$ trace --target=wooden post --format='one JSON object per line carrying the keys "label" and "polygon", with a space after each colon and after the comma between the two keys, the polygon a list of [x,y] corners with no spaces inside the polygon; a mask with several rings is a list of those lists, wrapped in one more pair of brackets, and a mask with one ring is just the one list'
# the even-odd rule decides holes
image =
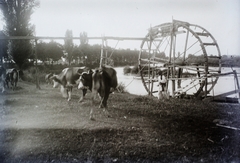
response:
{"label": "wooden post", "polygon": [[[205,86],[204,97],[207,98],[207,96],[208,90],[207,92],[208,88],[207,90],[208,82],[208,75],[207,77],[208,73],[208,61],[206,61],[205,66]],[[207,60],[206,54],[205,57]]]}
{"label": "wooden post", "polygon": [[[151,94],[153,91],[153,84],[154,86],[153,82],[154,84],[155,70],[155,62],[153,62],[153,65],[152,72],[151,71],[152,75],[152,81],[151,90]],[[154,59],[156,55],[156,50],[154,50],[153,53],[153,61],[154,61]]]}
{"label": "wooden post", "polygon": [[[174,47],[175,45],[174,38],[174,26],[172,23],[171,32],[171,37],[170,44],[169,59],[169,63],[173,63],[171,67],[171,78],[174,78],[175,73],[173,72],[176,72],[172,70],[175,68],[174,64],[175,60],[174,59],[175,59],[174,55],[176,54],[173,54],[175,50],[175,47],[173,49],[173,45]],[[174,98],[175,84],[175,80],[171,80],[172,82],[172,95]],[[172,58],[172,54],[173,55],[173,61]]]}
{"label": "wooden post", "polygon": [[[196,66],[197,72],[197,77],[200,78],[200,73],[199,69],[198,64],[196,64],[197,68]],[[199,80],[199,83],[201,87],[201,80]]]}
{"label": "wooden post", "polygon": [[[183,69],[181,68],[178,69],[177,78],[179,78],[183,77],[182,76]],[[181,79],[179,79],[177,82],[178,88],[177,86],[178,89],[181,88]]]}
{"label": "wooden post", "polygon": [[99,69],[100,68],[102,67],[103,58],[103,56],[104,50],[103,52],[104,48],[104,38],[102,38],[101,52],[100,63]]}
{"label": "wooden post", "polygon": [[175,76],[174,71],[174,66],[172,66],[171,69],[171,75],[172,81],[171,79],[172,83],[172,97],[176,96],[174,95],[175,93],[175,79],[173,78],[175,78],[174,74]]}
{"label": "wooden post", "polygon": [[[172,57],[173,55],[173,60],[172,64],[173,62],[172,73],[172,78],[175,78],[175,73],[176,75],[175,68],[176,68],[175,63],[175,55],[176,41],[176,35],[174,33],[174,29],[172,32],[173,38],[172,36],[173,41],[173,45],[172,43],[173,48]],[[176,84],[175,86],[176,82],[175,80],[176,79],[172,80],[172,88],[173,98],[175,93],[176,88]]]}
{"label": "wooden post", "polygon": [[[214,90],[214,86],[212,89],[213,98],[213,100],[215,95]],[[213,84],[213,77],[211,77],[211,81]]]}
{"label": "wooden post", "polygon": [[151,78],[150,71],[150,63],[151,65],[150,60],[151,49],[152,43],[152,39],[150,35],[150,44],[148,48],[149,48],[148,61],[148,81],[149,79],[148,86],[149,90],[148,94],[151,95],[152,95],[151,88],[151,84],[154,84],[151,82],[153,82]]}
{"label": "wooden post", "polygon": [[38,47],[37,43],[37,39],[35,39],[35,60],[36,64],[35,62],[36,77],[36,88],[38,89],[42,89],[40,88],[39,79],[38,65],[37,61],[38,59],[37,45]]}
{"label": "wooden post", "polygon": [[[240,89],[239,83],[236,70],[233,70],[234,75],[236,82],[238,90]],[[239,95],[239,100],[240,98],[240,92],[238,93]]]}
{"label": "wooden post", "polygon": [[107,44],[107,40],[103,40],[105,41],[105,65],[109,65],[108,61],[108,57]]}
{"label": "wooden post", "polygon": [[185,62],[186,57],[187,45],[188,43],[189,31],[188,29],[187,34],[185,42],[184,53],[183,59]]}
{"label": "wooden post", "polygon": [[169,79],[170,71],[169,65],[167,65],[167,78],[166,76],[167,80],[166,86],[168,92]]}

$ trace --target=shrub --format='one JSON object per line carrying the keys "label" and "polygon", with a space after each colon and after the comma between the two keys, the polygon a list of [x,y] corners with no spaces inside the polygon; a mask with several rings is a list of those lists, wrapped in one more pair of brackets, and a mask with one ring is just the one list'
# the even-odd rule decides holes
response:
{"label": "shrub", "polygon": [[124,67],[123,71],[124,75],[131,73],[131,68],[129,66],[125,66],[127,67]]}
{"label": "shrub", "polygon": [[23,71],[22,80],[34,83],[36,82],[36,78],[37,76],[35,75],[38,75],[39,81],[42,83],[46,82],[45,81],[45,75],[47,74],[38,70],[38,74],[36,71],[36,68],[35,67],[31,67],[28,69]]}
{"label": "shrub", "polygon": [[138,66],[136,65],[131,69],[131,73],[134,74],[138,74]]}
{"label": "shrub", "polygon": [[117,90],[121,93],[127,93],[126,87],[124,83],[120,82],[117,87]]}

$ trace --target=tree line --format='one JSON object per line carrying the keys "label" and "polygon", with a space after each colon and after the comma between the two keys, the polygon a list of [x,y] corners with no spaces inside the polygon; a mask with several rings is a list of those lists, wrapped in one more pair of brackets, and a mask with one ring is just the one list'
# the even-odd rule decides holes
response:
{"label": "tree line", "polygon": [[[38,60],[41,61],[41,64],[48,65],[56,65],[58,64],[75,65],[92,67],[96,66],[95,67],[99,66],[101,55],[101,45],[97,44],[93,45],[88,44],[72,45],[72,48],[67,52],[64,47],[64,45],[62,45],[54,41],[50,41],[49,43],[43,42],[39,42],[37,46]],[[114,49],[110,47],[105,47],[105,49],[107,49],[107,55],[105,50],[104,52],[104,57],[108,58],[106,61],[107,62],[113,66],[135,65],[137,64],[139,51],[138,50],[122,49]],[[105,59],[104,62],[105,63]]]}
{"label": "tree line", "polygon": [[[80,45],[75,45],[70,37],[73,37],[71,30],[67,30],[65,34],[64,45],[62,45],[52,40],[48,43],[40,40],[34,41],[36,40],[0,40],[0,63],[2,64],[4,61],[13,62],[17,65],[19,69],[26,69],[35,62],[39,62],[40,61],[44,64],[60,64],[60,60],[65,60],[69,65],[74,64],[91,65],[95,65],[99,64],[100,57],[101,47],[100,45],[88,45],[87,33],[85,32],[80,33]],[[30,19],[35,9],[39,8],[40,2],[37,0],[1,0],[0,8],[3,16],[4,24],[4,30],[0,32],[0,37],[9,36],[34,36],[35,30],[35,26],[30,23]],[[137,63],[137,51],[125,50],[116,50],[115,52],[119,55],[114,55],[112,60],[109,61],[113,62],[114,60],[114,65],[135,64]],[[113,50],[109,47],[106,47],[110,50],[108,51]]]}
{"label": "tree line", "polygon": [[[3,60],[13,62],[17,65],[19,69],[25,69],[34,64],[39,62],[46,65],[57,65],[63,63],[69,65],[83,65],[91,67],[98,67],[100,62],[101,50],[101,45],[89,45],[88,42],[87,32],[80,33],[80,45],[75,45],[72,38],[73,36],[72,31],[68,29],[65,34],[64,44],[63,45],[52,40],[49,42],[44,42],[40,40],[37,41],[33,40],[0,40],[0,64],[2,64]],[[35,27],[30,21],[31,16],[36,8],[39,7],[40,2],[37,0],[1,0],[0,8],[4,19],[4,30],[0,32],[0,37],[9,36],[34,36],[35,31]],[[104,53],[104,57],[107,57],[104,62],[114,66],[136,65],[138,62],[139,50],[122,49],[114,49],[110,47],[105,47],[109,53]],[[240,56],[231,56],[224,55],[222,58],[222,66],[240,66]],[[204,56],[196,56],[189,54],[187,61],[190,63],[195,63],[204,64]],[[209,58],[208,62],[210,66],[218,66],[219,63],[216,60]],[[169,59],[163,52],[155,54],[158,58]],[[147,55],[146,51],[143,55]]]}

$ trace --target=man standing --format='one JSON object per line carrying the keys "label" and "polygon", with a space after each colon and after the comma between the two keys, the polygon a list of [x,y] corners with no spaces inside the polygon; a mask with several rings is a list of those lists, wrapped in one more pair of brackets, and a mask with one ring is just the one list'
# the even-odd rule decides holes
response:
{"label": "man standing", "polygon": [[158,73],[159,76],[158,77],[159,90],[158,93],[158,99],[162,99],[164,98],[169,99],[168,91],[167,90],[166,83],[167,81],[165,76],[161,70],[159,70]]}

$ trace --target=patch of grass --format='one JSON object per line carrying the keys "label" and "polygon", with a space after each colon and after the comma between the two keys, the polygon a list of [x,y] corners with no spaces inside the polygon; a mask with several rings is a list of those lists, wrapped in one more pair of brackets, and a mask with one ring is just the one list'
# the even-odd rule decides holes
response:
{"label": "patch of grass", "polygon": [[[222,106],[222,104],[214,103],[206,103],[197,100],[175,99],[160,101],[155,98],[146,96],[136,96],[130,98],[128,102],[121,103],[121,104],[116,101],[113,102],[118,104],[124,110],[128,116],[142,118],[151,124],[149,131],[151,133],[151,137],[149,134],[149,139],[163,140],[167,145],[154,149],[163,153],[164,153],[165,157],[151,155],[151,158],[159,158],[166,159],[166,162],[208,162],[220,162],[239,161],[240,157],[240,143],[236,144],[236,142],[240,142],[240,132],[219,127],[217,127],[213,120],[218,118],[223,119],[231,119],[231,126],[236,127],[240,126],[240,110],[236,111],[239,105],[226,104],[226,106]],[[122,96],[117,98],[118,100],[123,101],[124,96]],[[235,115],[231,114],[235,111]],[[170,146],[167,142],[170,142]]]}
{"label": "patch of grass", "polygon": [[4,99],[3,105],[9,106],[8,105],[16,104],[17,101],[14,99],[6,99],[5,101]]}
{"label": "patch of grass", "polygon": [[[79,96],[79,92],[75,91],[72,101],[68,102],[60,96],[59,89],[45,89],[32,93],[36,85],[26,85],[26,89],[32,90],[28,91],[19,90],[18,105],[10,106],[15,101],[10,99],[16,98],[16,94],[12,95],[7,95],[6,106],[16,113],[21,112],[22,116],[25,112],[29,115],[31,111],[38,121],[50,127],[35,126],[32,128],[1,128],[0,133],[2,139],[0,139],[0,162],[16,162],[20,160],[23,162],[240,162],[240,133],[239,131],[216,126],[216,119],[224,120],[233,127],[240,127],[240,115],[239,104],[207,103],[196,100],[179,99],[159,100],[155,97],[133,95],[126,93],[120,93],[110,94],[108,102],[108,110],[112,118],[107,118],[101,110],[97,109],[99,104],[99,100],[93,104],[91,102],[91,92],[88,93],[83,103],[78,103]],[[95,107],[96,121],[89,121],[89,112],[91,107]],[[6,115],[2,118],[8,119],[14,119],[14,114],[9,114],[10,118]]]}
{"label": "patch of grass", "polygon": [[120,82],[117,87],[118,92],[123,93],[128,93],[126,89],[126,87],[124,83]]}
{"label": "patch of grass", "polygon": [[22,79],[25,81],[34,83],[36,82],[36,78],[37,76],[40,82],[41,83],[45,83],[45,77],[46,73],[43,71],[38,70],[37,72],[37,69],[35,67],[31,67],[28,69],[23,71],[23,74]]}

